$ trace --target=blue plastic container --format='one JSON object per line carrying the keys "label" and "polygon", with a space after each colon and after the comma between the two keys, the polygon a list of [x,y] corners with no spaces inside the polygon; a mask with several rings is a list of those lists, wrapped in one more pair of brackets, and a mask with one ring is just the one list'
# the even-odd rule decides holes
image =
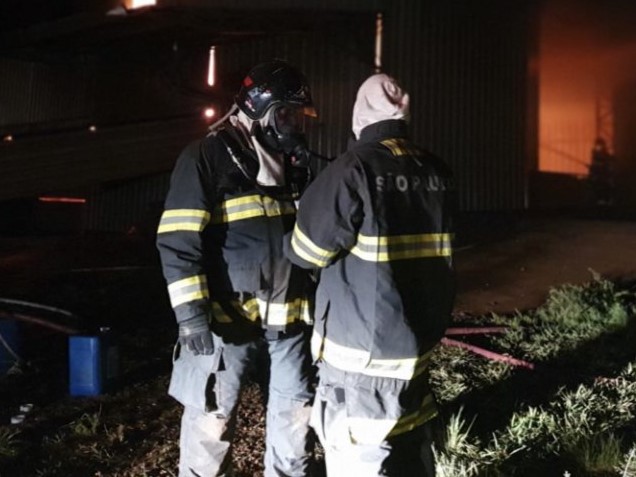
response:
{"label": "blue plastic container", "polygon": [[19,355],[20,351],[20,342],[19,327],[17,322],[13,320],[0,320],[0,334],[6,345],[0,340],[0,375],[4,374],[14,365],[16,358],[7,347],[8,346],[15,354]]}
{"label": "blue plastic container", "polygon": [[69,392],[71,396],[96,396],[112,390],[115,386],[118,375],[118,350],[110,333],[100,333],[95,335],[69,336]]}

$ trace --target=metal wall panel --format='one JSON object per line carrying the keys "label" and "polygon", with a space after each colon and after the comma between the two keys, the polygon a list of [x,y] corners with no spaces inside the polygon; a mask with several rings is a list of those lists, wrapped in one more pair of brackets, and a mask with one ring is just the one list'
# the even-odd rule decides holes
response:
{"label": "metal wall panel", "polygon": [[106,231],[141,234],[147,236],[154,234],[161,213],[163,209],[163,202],[169,185],[170,173],[164,173],[147,177],[114,183],[108,183],[99,187],[88,198],[87,202],[86,229],[93,231]]}
{"label": "metal wall panel", "polygon": [[458,183],[460,208],[464,210],[485,210],[518,209],[524,206],[526,157],[528,74],[527,66],[530,17],[526,2],[507,2],[496,0],[473,2],[469,0],[437,1],[403,0],[391,3],[385,14],[385,35],[384,62],[386,71],[398,77],[411,95],[412,132],[419,142],[448,161],[454,169]]}
{"label": "metal wall panel", "polygon": [[295,0],[260,0],[256,2],[253,0],[157,0],[157,5],[162,6],[178,6],[215,7],[227,9],[256,10],[254,9],[277,9],[281,10],[294,9],[317,10],[358,11],[370,11],[379,9],[386,0],[305,0],[301,1]]}
{"label": "metal wall panel", "polygon": [[52,125],[60,119],[68,122],[88,117],[93,106],[93,99],[91,95],[92,82],[87,64],[79,63],[56,63],[50,64],[22,61],[6,58],[0,58],[0,132],[12,133],[10,126],[41,123]]}
{"label": "metal wall panel", "polygon": [[[384,54],[385,71],[397,76],[412,96],[412,131],[419,142],[448,161],[454,169],[459,183],[460,207],[464,210],[490,210],[523,208],[527,138],[527,92],[528,18],[522,2],[510,5],[502,0],[475,2],[468,0],[402,0],[385,3]],[[372,71],[375,17],[372,12],[360,13],[347,29],[326,24],[322,30],[219,45],[217,55],[219,85],[211,91],[211,98],[231,97],[244,74],[256,63],[273,58],[285,58],[305,71],[312,88],[320,118],[307,124],[311,146],[324,155],[335,156],[345,149],[350,134],[351,112],[357,88]],[[174,125],[158,122],[105,131],[98,141],[81,136],[77,143],[72,140],[30,145],[20,151],[16,148],[3,160],[14,180],[0,188],[15,197],[21,191],[51,190],[53,183],[68,188],[101,180],[123,179],[170,170],[179,149],[199,133],[200,125],[187,130],[187,124],[195,124],[195,119]],[[34,106],[10,105],[11,122],[21,117],[29,121],[52,120],[64,115],[79,117],[95,110],[93,100],[105,103],[116,98],[117,91],[105,98],[92,98],[89,94],[96,86],[87,79],[85,70],[80,67],[74,72],[79,79],[77,97],[70,98],[53,87],[41,96],[34,92]],[[37,81],[29,79],[31,92],[45,82],[49,67],[21,65],[7,70],[0,83],[11,83],[20,94],[0,94],[0,98],[16,101],[23,94],[15,79],[35,75]],[[110,221],[96,211],[91,227]],[[170,101],[164,115],[179,101]],[[121,207],[107,207],[99,210],[117,211]],[[113,217],[113,224],[120,224],[121,217]],[[69,69],[61,68],[62,77]]]}

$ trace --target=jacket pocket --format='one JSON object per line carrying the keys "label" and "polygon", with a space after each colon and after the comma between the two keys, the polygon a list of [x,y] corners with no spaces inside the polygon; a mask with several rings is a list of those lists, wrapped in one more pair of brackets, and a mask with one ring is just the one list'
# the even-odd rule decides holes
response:
{"label": "jacket pocket", "polygon": [[349,383],[345,389],[346,420],[351,443],[365,445],[378,445],[385,441],[394,428],[403,412],[399,402],[400,390],[387,386],[362,386]]}
{"label": "jacket pocket", "polygon": [[173,359],[173,365],[168,394],[177,400],[183,406],[197,409],[201,411],[210,412],[215,410],[216,406],[214,395],[209,391],[214,385],[214,374],[218,371],[221,360],[222,348],[217,347],[212,355],[195,355],[185,347],[176,344]]}

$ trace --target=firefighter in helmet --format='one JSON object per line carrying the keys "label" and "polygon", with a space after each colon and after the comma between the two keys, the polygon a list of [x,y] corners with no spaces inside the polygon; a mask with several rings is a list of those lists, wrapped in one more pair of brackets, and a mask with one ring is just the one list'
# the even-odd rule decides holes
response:
{"label": "firefighter in helmet", "polygon": [[179,477],[232,475],[231,450],[240,390],[248,371],[264,346],[268,354],[268,369],[262,361],[255,364],[263,372],[269,372],[266,430],[265,476],[309,476],[313,445],[308,423],[312,393],[313,370],[308,347],[313,282],[306,271],[292,264],[283,254],[283,236],[294,227],[296,209],[295,204],[309,180],[308,153],[302,127],[305,114],[315,114],[306,78],[290,64],[277,60],[255,66],[244,79],[234,105],[224,118],[211,127],[210,135],[185,147],[175,165],[157,235],[157,245],[171,303],[178,325],[178,344],[175,349],[169,393],[184,406],[181,425]]}

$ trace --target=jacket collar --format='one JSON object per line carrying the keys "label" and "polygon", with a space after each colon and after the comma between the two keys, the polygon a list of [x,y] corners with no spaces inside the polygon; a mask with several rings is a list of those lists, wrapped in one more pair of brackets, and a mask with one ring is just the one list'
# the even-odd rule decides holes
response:
{"label": "jacket collar", "polygon": [[359,140],[353,144],[357,144],[373,142],[377,142],[383,139],[390,138],[403,138],[407,137],[407,123],[403,120],[385,120],[370,125],[361,130]]}

